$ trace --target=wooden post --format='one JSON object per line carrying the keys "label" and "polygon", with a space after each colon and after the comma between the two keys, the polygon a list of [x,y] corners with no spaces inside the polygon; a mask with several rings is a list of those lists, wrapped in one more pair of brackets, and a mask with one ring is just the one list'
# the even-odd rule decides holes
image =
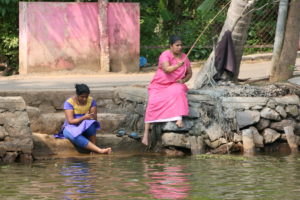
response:
{"label": "wooden post", "polygon": [[286,126],[288,127],[284,127],[284,132],[285,132],[288,143],[291,149],[292,154],[293,153],[297,153],[298,151],[297,137],[296,136],[294,133],[294,128],[291,126]]}
{"label": "wooden post", "polygon": [[27,16],[27,11],[28,13],[27,7],[29,3],[30,2],[19,2],[19,74],[24,75],[26,75],[28,71],[28,35],[27,31],[28,27]]}
{"label": "wooden post", "polygon": [[243,150],[244,154],[254,154],[255,150],[254,136],[253,135],[252,130],[248,129],[246,129],[242,131]]}
{"label": "wooden post", "polygon": [[198,154],[202,154],[206,151],[204,149],[204,145],[203,138],[201,136],[190,136],[190,139],[191,151],[193,155]]}
{"label": "wooden post", "polygon": [[100,62],[101,72],[109,72],[110,70],[109,59],[109,45],[108,30],[107,15],[107,11],[108,1],[106,0],[98,0],[98,6],[99,12],[98,21],[99,25],[100,43]]}

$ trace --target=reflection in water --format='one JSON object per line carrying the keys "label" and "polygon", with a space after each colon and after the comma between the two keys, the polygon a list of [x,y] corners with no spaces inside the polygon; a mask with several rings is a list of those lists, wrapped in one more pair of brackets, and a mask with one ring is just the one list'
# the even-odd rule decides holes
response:
{"label": "reflection in water", "polygon": [[183,199],[187,197],[191,187],[189,180],[185,178],[191,174],[181,172],[183,171],[183,167],[181,166],[168,166],[167,164],[159,166],[163,169],[161,169],[158,171],[155,170],[155,168],[152,168],[145,164],[145,174],[151,181],[146,183],[148,183],[150,187],[149,192],[154,198],[161,199]]}
{"label": "reflection in water", "polygon": [[91,194],[95,193],[94,186],[94,181],[96,177],[93,177],[90,172],[89,164],[86,162],[67,162],[66,164],[62,166],[60,174],[64,177],[64,183],[61,185],[66,189],[64,199],[78,199],[89,198]]}
{"label": "reflection in water", "polygon": [[259,155],[251,158],[243,157],[243,159],[231,159],[209,158],[203,159],[199,157],[173,158],[146,156],[106,156],[88,159],[48,160],[35,162],[31,165],[15,164],[0,166],[0,180],[5,180],[0,182],[0,199],[81,199],[107,199],[111,200],[128,199],[140,200],[151,199],[217,199],[268,200],[279,199],[298,200],[300,189],[300,155],[280,156],[269,156]]}

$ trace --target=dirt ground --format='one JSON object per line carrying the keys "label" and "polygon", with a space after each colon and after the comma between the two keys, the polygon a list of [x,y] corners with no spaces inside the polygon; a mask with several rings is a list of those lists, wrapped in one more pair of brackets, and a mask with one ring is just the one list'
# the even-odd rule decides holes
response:
{"label": "dirt ground", "polygon": [[[137,86],[144,86],[148,85],[152,78],[156,70],[149,70],[148,72],[130,73],[125,74],[117,73],[95,74],[72,74],[69,72],[52,73],[42,74],[19,75],[7,76],[9,77],[0,76],[0,90],[5,91],[28,90],[42,90],[65,89],[74,89],[74,83],[84,83],[88,84],[92,88],[103,88],[107,87],[128,86],[136,85]],[[255,61],[246,61],[242,62],[240,69],[240,73],[239,78],[247,78],[256,79],[268,76],[269,74],[271,63],[270,61],[262,60],[257,60]],[[187,84],[189,88],[193,87],[194,80],[198,72],[200,71],[202,64],[198,63],[192,63],[193,75],[191,79]],[[296,73],[300,72],[300,58],[298,58],[296,62]],[[300,79],[299,84],[300,86]]]}

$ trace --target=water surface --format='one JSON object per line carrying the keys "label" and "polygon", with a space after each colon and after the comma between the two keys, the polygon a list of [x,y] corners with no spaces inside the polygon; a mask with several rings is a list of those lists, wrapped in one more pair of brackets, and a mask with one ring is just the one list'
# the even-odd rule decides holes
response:
{"label": "water surface", "polygon": [[195,156],[180,158],[146,155],[115,155],[102,155],[94,157],[85,157],[38,161],[28,164],[20,164],[0,165],[0,199],[121,199],[244,199],[300,199],[300,156],[266,156],[262,155],[254,157],[230,156]]}

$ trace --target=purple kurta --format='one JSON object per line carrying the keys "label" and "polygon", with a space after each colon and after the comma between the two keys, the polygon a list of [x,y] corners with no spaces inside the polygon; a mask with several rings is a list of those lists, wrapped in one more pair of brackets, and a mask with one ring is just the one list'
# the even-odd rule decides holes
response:
{"label": "purple kurta", "polygon": [[[96,101],[91,97],[89,97],[86,105],[82,106],[79,105],[74,102],[72,98],[69,98],[65,101],[64,106],[64,110],[74,110],[74,118],[79,118],[83,116],[87,113],[88,113],[91,107],[95,107],[96,105]],[[94,120],[84,120],[79,124],[75,125],[73,124],[69,124],[67,120],[65,120],[63,127],[64,128],[70,133],[71,133],[73,137],[78,137],[76,136],[80,135],[89,128],[92,124],[96,124],[97,130],[100,129],[100,124],[98,121]]]}

